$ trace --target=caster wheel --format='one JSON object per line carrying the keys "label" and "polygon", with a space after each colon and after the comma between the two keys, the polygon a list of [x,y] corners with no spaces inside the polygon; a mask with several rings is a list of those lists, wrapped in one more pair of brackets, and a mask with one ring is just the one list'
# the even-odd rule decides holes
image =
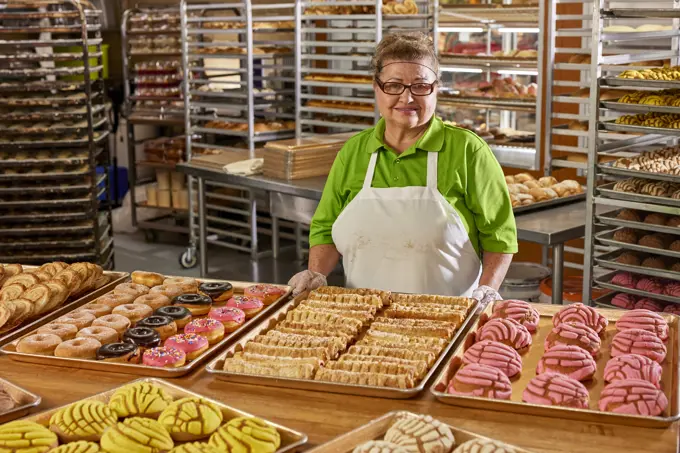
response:
{"label": "caster wheel", "polygon": [[144,233],[146,242],[151,243],[156,243],[158,240],[158,234],[156,231],[152,230],[144,230]]}
{"label": "caster wheel", "polygon": [[194,268],[197,264],[197,253],[191,250],[187,250],[182,253],[179,259],[180,264],[182,268],[187,269]]}

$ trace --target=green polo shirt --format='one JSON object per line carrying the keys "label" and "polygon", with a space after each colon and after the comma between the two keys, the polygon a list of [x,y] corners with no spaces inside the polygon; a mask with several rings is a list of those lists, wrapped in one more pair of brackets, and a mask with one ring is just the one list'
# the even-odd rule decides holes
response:
{"label": "green polo shirt", "polygon": [[381,188],[416,186],[426,186],[427,152],[439,152],[438,165],[438,190],[458,213],[477,252],[518,253],[516,227],[509,195],[501,167],[486,143],[470,131],[444,124],[442,120],[435,117],[424,134],[415,144],[399,155],[384,143],[385,120],[381,119],[375,127],[362,132],[348,140],[335,159],[318,206],[310,227],[310,246],[333,243],[331,231],[333,224],[341,212],[354,198],[362,187],[372,153],[379,152],[372,187]]}

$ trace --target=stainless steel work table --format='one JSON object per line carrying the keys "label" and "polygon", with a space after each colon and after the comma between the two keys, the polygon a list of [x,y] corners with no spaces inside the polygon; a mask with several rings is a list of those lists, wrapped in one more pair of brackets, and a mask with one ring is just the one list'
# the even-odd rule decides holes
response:
{"label": "stainless steel work table", "polygon": [[[552,247],[553,275],[553,287],[552,302],[558,304],[562,302],[562,294],[564,263],[564,242],[585,236],[585,202],[577,202],[548,209],[516,215],[516,222],[519,240],[536,243],[545,246]],[[199,194],[204,194],[204,181],[207,179],[218,182],[290,195],[319,201],[327,177],[319,177],[288,181],[260,176],[239,176],[200,166],[188,164],[179,164],[177,169],[198,179]],[[199,195],[199,246],[201,251],[206,249],[205,222],[200,221],[205,212],[205,202]],[[205,253],[199,253],[202,277],[207,271],[207,257]]]}

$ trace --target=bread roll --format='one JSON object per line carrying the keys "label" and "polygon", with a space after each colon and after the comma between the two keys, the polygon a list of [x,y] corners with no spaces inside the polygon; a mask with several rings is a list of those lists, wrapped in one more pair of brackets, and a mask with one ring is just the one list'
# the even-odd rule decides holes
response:
{"label": "bread roll", "polygon": [[532,181],[528,181],[523,184],[530,189],[530,190],[543,187],[538,183],[540,182],[533,180]]}
{"label": "bread roll", "polygon": [[554,185],[558,183],[557,179],[552,176],[546,176],[539,179],[538,182],[541,187],[551,187]]}
{"label": "bread roll", "polygon": [[514,175],[515,181],[517,183],[524,183],[528,181],[532,181],[536,179],[531,175],[527,173],[519,173],[521,174]]}
{"label": "bread roll", "polygon": [[506,184],[514,184],[516,182],[514,176],[508,175],[505,177]]}

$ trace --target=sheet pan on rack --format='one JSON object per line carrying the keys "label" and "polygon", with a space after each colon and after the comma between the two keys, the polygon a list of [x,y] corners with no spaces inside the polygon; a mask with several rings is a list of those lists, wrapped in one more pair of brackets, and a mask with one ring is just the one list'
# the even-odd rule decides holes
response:
{"label": "sheet pan on rack", "polygon": [[586,194],[582,193],[565,197],[557,198],[551,200],[533,203],[529,205],[523,206],[513,207],[513,213],[518,214],[547,209],[558,206],[581,201],[585,200]]}
{"label": "sheet pan on rack", "polygon": [[626,168],[621,168],[615,167],[610,163],[606,164],[599,164],[598,167],[601,173],[612,175],[627,177],[643,178],[644,179],[674,182],[680,182],[680,176],[671,174],[646,172],[646,171],[631,170]]}
{"label": "sheet pan on rack", "polygon": [[633,288],[626,287],[611,283],[612,278],[618,272],[613,272],[611,273],[595,277],[594,277],[593,281],[603,288],[648,298],[661,300],[678,304],[680,304],[680,297],[676,297],[663,294],[658,294]]}
{"label": "sheet pan on rack", "polygon": [[594,258],[595,262],[604,268],[629,272],[642,275],[676,280],[680,280],[680,272],[676,272],[668,269],[659,269],[621,263],[615,259],[624,251],[622,250],[617,250],[600,255],[596,255]]}
{"label": "sheet pan on rack", "polygon": [[613,190],[613,188],[616,183],[609,183],[604,185],[597,187],[597,191],[601,194],[609,198],[625,201],[629,201],[633,202],[671,206],[680,208],[680,199],[676,199],[665,197],[661,197],[641,194],[617,191]]}
{"label": "sheet pan on rack", "polygon": [[676,227],[639,222],[620,219],[616,218],[619,210],[615,210],[602,214],[596,214],[596,219],[601,223],[607,225],[632,228],[666,234],[680,235],[680,227]]}
{"label": "sheet pan on rack", "polygon": [[594,234],[594,238],[602,243],[609,246],[621,248],[645,253],[657,256],[665,256],[680,259],[680,252],[678,252],[664,248],[657,248],[636,244],[627,243],[615,240],[613,238],[615,231],[610,230]]}

